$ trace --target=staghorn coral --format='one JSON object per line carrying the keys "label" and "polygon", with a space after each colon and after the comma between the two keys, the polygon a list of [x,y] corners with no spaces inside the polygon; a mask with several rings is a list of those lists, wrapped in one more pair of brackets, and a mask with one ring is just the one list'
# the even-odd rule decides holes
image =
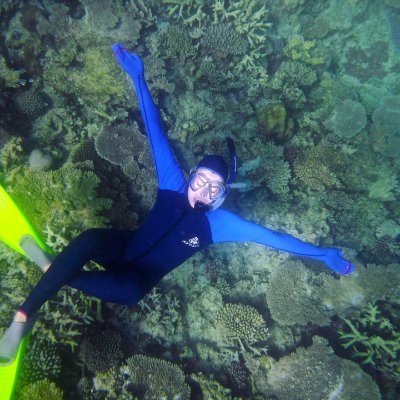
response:
{"label": "staghorn coral", "polygon": [[273,319],[278,322],[284,325],[304,325],[311,323],[321,326],[325,326],[330,324],[330,316],[331,314],[325,305],[321,303],[317,286],[316,285],[317,279],[300,261],[288,261],[286,264],[275,268],[269,276],[269,281],[266,286],[266,300]]}
{"label": "staghorn coral", "polygon": [[359,360],[360,364],[365,365],[371,364],[374,368],[399,381],[400,373],[400,363],[398,359],[398,354],[400,347],[400,328],[394,324],[395,319],[393,318],[383,316],[377,305],[369,303],[367,307],[363,309],[359,317],[355,320],[343,319],[347,326],[345,330],[340,329],[338,332],[341,340],[343,341],[342,346],[347,349],[351,347],[352,353],[352,357]]}
{"label": "staghorn coral", "polygon": [[145,70],[146,78],[149,83],[149,88],[152,93],[153,97],[157,97],[160,91],[169,93],[173,93],[175,89],[175,83],[169,82],[166,76],[166,71],[165,64],[164,60],[158,58],[153,55],[147,55],[143,60],[145,66]]}
{"label": "staghorn coral", "polygon": [[57,387],[56,384],[46,379],[39,381],[23,387],[18,396],[18,400],[31,400],[35,399],[46,400],[63,400],[64,396],[62,390]]}
{"label": "staghorn coral", "polygon": [[220,325],[225,331],[226,337],[229,339],[237,339],[246,343],[251,344],[261,340],[266,340],[269,333],[263,318],[256,309],[250,306],[239,304],[227,303],[219,310],[215,318],[216,323]]}
{"label": "staghorn coral", "polygon": [[224,387],[215,380],[206,377],[201,373],[191,374],[191,378],[198,383],[201,389],[204,399],[232,400],[231,390]]}
{"label": "staghorn coral", "polygon": [[190,388],[185,382],[185,375],[180,367],[170,362],[156,358],[142,355],[136,355],[127,359],[126,365],[121,368],[121,371],[129,376],[130,383],[135,386],[140,386],[144,388],[144,399],[153,400],[162,398],[168,400],[178,399],[185,400],[189,400],[190,396]]}
{"label": "staghorn coral", "polygon": [[206,28],[203,36],[199,44],[203,47],[207,54],[216,59],[224,59],[231,55],[240,55],[245,53],[247,49],[247,43],[244,38],[227,23],[221,23],[217,25],[211,25]]}
{"label": "staghorn coral", "polygon": [[24,169],[23,164],[27,161],[26,158],[27,156],[24,150],[23,139],[19,137],[14,136],[9,139],[0,149],[0,177],[2,182],[12,185]]}
{"label": "staghorn coral", "polygon": [[111,368],[117,368],[122,360],[123,355],[121,347],[122,343],[122,338],[116,330],[109,326],[102,324],[99,324],[90,326],[87,333],[83,338],[79,346],[79,357],[87,368],[92,372],[96,373],[101,372],[105,372]]}

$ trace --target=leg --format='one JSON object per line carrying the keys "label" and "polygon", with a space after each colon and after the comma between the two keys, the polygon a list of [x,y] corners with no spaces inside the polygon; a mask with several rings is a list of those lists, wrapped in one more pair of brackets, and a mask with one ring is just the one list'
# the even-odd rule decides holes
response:
{"label": "leg", "polygon": [[128,242],[132,235],[132,231],[126,231],[110,229],[89,229],[73,240],[55,259],[48,270],[19,309],[29,317],[40,308],[42,304],[57,293],[60,288],[72,280],[89,260],[93,260],[108,268],[117,269],[118,263],[125,264],[124,255]]}
{"label": "leg", "polygon": [[109,229],[91,229],[84,232],[72,241],[70,245],[56,257],[48,271],[41,279],[17,313],[11,325],[6,332],[0,342],[0,366],[9,364],[14,360],[23,337],[27,335],[33,327],[36,318],[34,314],[41,305],[51,297],[65,284],[76,276],[88,260],[93,260],[111,269],[118,269],[118,262],[124,265],[124,256],[127,244],[132,235],[131,231],[121,231]]}

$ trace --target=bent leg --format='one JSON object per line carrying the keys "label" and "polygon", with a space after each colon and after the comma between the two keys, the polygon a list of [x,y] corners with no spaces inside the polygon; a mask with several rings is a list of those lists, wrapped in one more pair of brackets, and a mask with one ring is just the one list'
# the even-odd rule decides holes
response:
{"label": "bent leg", "polygon": [[119,262],[123,265],[125,252],[129,240],[132,236],[132,231],[108,229],[89,229],[78,236],[55,258],[50,267],[32,291],[19,310],[26,314],[28,317],[38,310],[46,301],[55,295],[60,288],[77,276],[83,267],[90,259],[100,263],[105,267],[116,268]]}
{"label": "bent leg", "polygon": [[154,285],[146,281],[140,274],[133,270],[111,272],[107,271],[99,271],[81,272],[68,283],[68,286],[78,289],[88,295],[97,297],[105,301],[120,304],[130,305],[138,303],[147,293],[149,293]]}

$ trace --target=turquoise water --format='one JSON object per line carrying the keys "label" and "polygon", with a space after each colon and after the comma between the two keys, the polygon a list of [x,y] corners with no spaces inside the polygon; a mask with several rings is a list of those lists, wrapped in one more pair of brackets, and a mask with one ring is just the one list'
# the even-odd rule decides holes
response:
{"label": "turquoise water", "polygon": [[[400,3],[396,0],[374,1],[348,0],[318,1],[296,0],[155,1],[147,0],[89,1],[1,1],[0,6],[0,180],[56,253],[81,232],[91,227],[138,228],[153,205],[157,188],[155,171],[133,87],[114,59],[110,46],[120,42],[143,58],[149,87],[159,108],[173,150],[186,173],[206,154],[226,154],[225,137],[234,138],[239,159],[239,179],[247,188],[232,192],[223,206],[252,221],[322,247],[340,247],[356,266],[355,274],[340,278],[324,265],[251,243],[215,245],[196,255],[164,278],[151,294],[135,306],[121,306],[103,302],[66,287],[42,307],[23,363],[15,399],[232,399],[319,400],[398,399],[400,395],[400,184]],[[9,326],[13,314],[41,276],[39,269],[1,244],[0,251],[0,334]],[[88,269],[102,268],[92,263]]]}

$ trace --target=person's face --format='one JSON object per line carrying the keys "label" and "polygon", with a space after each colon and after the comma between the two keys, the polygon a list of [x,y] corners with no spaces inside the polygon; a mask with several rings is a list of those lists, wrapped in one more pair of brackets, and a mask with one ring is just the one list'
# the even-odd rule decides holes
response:
{"label": "person's face", "polygon": [[[216,200],[210,198],[209,190],[202,190],[201,188],[196,191],[192,189],[190,185],[188,187],[188,200],[190,204],[193,209],[197,202],[201,202],[204,204],[209,205]],[[224,181],[220,175],[208,169],[204,168],[197,168],[196,173],[202,174],[210,182],[218,182],[224,186]]]}

